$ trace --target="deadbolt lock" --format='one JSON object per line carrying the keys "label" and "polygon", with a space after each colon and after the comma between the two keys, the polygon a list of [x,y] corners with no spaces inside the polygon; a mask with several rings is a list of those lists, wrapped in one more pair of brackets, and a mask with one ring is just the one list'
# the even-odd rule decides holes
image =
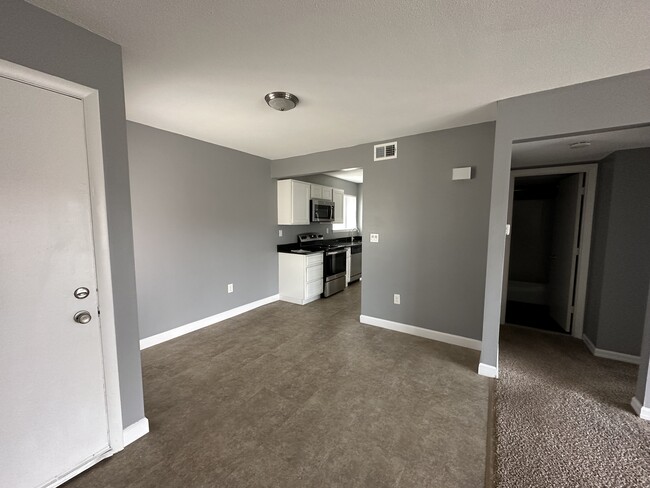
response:
{"label": "deadbolt lock", "polygon": [[74,292],[74,296],[78,299],[84,299],[88,297],[90,292],[88,288],[84,287],[78,287]]}

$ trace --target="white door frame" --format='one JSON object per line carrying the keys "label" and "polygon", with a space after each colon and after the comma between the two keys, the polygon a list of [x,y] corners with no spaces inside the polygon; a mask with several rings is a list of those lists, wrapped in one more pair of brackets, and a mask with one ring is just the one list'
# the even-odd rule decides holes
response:
{"label": "white door frame", "polygon": [[[598,166],[594,163],[563,166],[551,166],[536,168],[511,170],[510,191],[508,209],[508,225],[512,226],[513,201],[515,177],[566,174],[585,173],[585,183],[584,206],[581,221],[580,252],[575,286],[576,294],[574,313],[571,335],[579,339],[583,338],[584,317],[586,302],[586,295],[590,256],[591,241],[595,203],[595,196]],[[510,237],[509,235],[506,244],[503,283],[502,308],[501,324],[505,322],[505,308],[507,300],[507,296],[510,250]],[[512,231],[517,232],[513,227]]]}
{"label": "white door frame", "polygon": [[100,333],[102,346],[106,401],[108,420],[109,451],[103,455],[93,459],[56,481],[57,486],[102,459],[124,448],[121,406],[112,284],[108,232],[100,116],[99,95],[97,90],[0,59],[0,77],[31,85],[78,99],[83,103],[90,191],[94,247],[100,316]]}

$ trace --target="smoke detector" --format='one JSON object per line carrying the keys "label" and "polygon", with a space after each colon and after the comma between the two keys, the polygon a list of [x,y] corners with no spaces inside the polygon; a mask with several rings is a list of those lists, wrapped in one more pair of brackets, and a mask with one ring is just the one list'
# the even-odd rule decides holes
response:
{"label": "smoke detector", "polygon": [[579,141],[581,142],[576,142],[569,145],[569,148],[572,149],[578,149],[585,148],[591,146],[591,142],[585,141]]}
{"label": "smoke detector", "polygon": [[298,104],[299,100],[296,96],[288,92],[277,91],[269,93],[265,96],[265,100],[268,105],[272,108],[279,111],[287,111],[293,109]]}

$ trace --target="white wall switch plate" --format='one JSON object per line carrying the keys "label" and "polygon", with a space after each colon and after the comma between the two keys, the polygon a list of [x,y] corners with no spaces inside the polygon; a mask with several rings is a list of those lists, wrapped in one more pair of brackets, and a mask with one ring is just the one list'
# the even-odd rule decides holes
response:
{"label": "white wall switch plate", "polygon": [[227,287],[227,292],[229,293],[233,293],[234,289],[234,285],[232,284],[228,284]]}
{"label": "white wall switch plate", "polygon": [[507,224],[506,227],[506,236],[509,236],[511,233],[511,224]]}
{"label": "white wall switch plate", "polygon": [[376,234],[371,233],[370,236],[370,242],[373,243],[378,243],[379,241],[379,234],[375,233]]}
{"label": "white wall switch plate", "polygon": [[281,229],[278,231],[279,237],[282,237],[283,235],[283,230]]}
{"label": "white wall switch plate", "polygon": [[400,304],[400,300],[401,300],[400,294],[394,294],[394,304]]}
{"label": "white wall switch plate", "polygon": [[459,168],[453,168],[452,176],[452,180],[468,180],[472,178],[472,168],[470,167],[463,167]]}

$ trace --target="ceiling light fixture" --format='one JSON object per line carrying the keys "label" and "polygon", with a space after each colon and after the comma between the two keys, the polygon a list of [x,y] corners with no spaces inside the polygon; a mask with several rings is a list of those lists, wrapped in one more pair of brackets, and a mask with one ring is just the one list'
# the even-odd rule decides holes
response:
{"label": "ceiling light fixture", "polygon": [[585,148],[591,146],[591,142],[585,141],[579,141],[581,142],[576,142],[569,145],[569,148],[572,149],[578,149]]}
{"label": "ceiling light fixture", "polygon": [[293,109],[298,104],[299,100],[296,96],[290,93],[286,92],[279,91],[269,93],[265,96],[265,100],[268,105],[272,108],[279,111],[287,111]]}

